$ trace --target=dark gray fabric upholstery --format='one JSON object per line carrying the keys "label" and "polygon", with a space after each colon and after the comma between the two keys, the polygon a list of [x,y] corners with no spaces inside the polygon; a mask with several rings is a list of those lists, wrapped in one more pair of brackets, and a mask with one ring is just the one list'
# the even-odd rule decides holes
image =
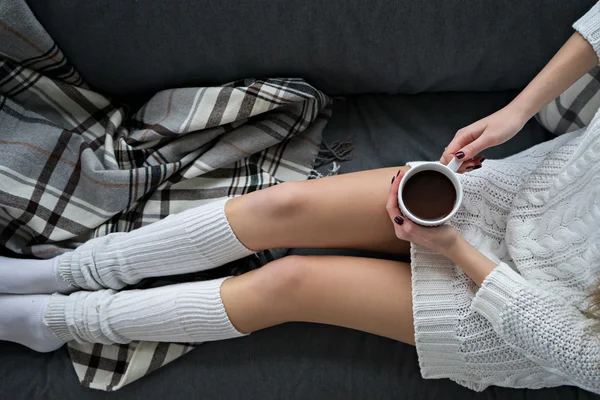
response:
{"label": "dark gray fabric upholstery", "polygon": [[98,400],[102,399],[137,400],[187,399],[214,400],[326,399],[331,400],[367,399],[372,400],[481,400],[486,399],[517,400],[590,400],[597,397],[571,387],[565,387],[535,391],[491,388],[482,393],[473,392],[448,380],[423,380],[418,374],[416,352],[412,347],[368,334],[328,326],[301,324],[289,324],[254,334],[245,338],[207,344],[144,379],[137,381],[115,393],[93,391],[79,386],[65,349],[53,355],[38,355],[28,350],[0,342],[0,373],[1,398],[13,400]]}
{"label": "dark gray fabric upholstery", "polygon": [[[597,397],[573,387],[564,387],[537,391],[491,388],[482,393],[473,392],[448,380],[424,380],[420,377],[416,353],[413,347],[386,339],[345,329],[311,324],[289,324],[253,334],[246,338],[205,344],[186,356],[119,391],[117,398],[126,400],[141,399],[151,400],[169,398],[228,399],[406,399],[433,400],[446,399],[585,400]],[[353,160],[343,165],[343,172],[403,164],[413,159],[435,159],[457,129],[502,107],[514,96],[513,92],[498,93],[466,93],[426,94],[415,96],[388,96],[380,95],[353,97],[335,104],[333,117],[324,134],[330,140],[352,137],[357,145]],[[78,383],[65,349],[53,354],[38,354],[16,345],[0,342],[0,399],[10,392],[10,400],[43,398],[48,400],[109,399],[115,395],[83,389]],[[489,157],[506,156],[552,137],[535,122],[531,122],[515,139],[485,154]],[[296,254],[328,254],[341,252],[330,251],[296,250]]]}
{"label": "dark gray fabric upholstery", "polygon": [[251,77],[301,77],[330,94],[369,93],[412,93],[424,91],[504,90],[523,87],[572,33],[571,24],[594,4],[595,0],[417,0],[410,1],[320,0],[301,1],[243,0],[213,1],[180,0],[160,1],[137,0],[28,0],[36,16],[89,83],[107,94],[130,94],[180,86],[221,84],[235,79]]}

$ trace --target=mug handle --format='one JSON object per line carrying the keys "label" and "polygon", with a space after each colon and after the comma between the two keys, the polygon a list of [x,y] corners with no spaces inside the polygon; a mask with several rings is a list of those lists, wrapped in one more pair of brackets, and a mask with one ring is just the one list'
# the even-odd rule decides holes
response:
{"label": "mug handle", "polygon": [[457,172],[461,166],[463,162],[458,160],[456,157],[453,157],[451,161],[448,163],[447,167],[451,169],[453,172]]}

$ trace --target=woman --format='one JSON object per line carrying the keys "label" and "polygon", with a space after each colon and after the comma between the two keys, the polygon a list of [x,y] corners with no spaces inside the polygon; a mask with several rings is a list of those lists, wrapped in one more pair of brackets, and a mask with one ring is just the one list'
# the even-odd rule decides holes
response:
{"label": "woman", "polygon": [[[536,388],[567,384],[600,393],[600,344],[594,331],[596,310],[588,300],[600,266],[600,202],[596,200],[600,175],[600,116],[586,129],[563,136],[505,160],[484,162],[478,152],[513,138],[528,119],[598,63],[600,48],[600,3],[574,25],[577,32],[518,97],[505,108],[459,131],[440,160],[446,164],[453,156],[465,161],[461,171],[478,170],[462,176],[466,199],[451,225],[425,229],[402,217],[396,202],[399,182],[406,168],[376,170],[300,183],[287,183],[259,192],[183,212],[136,231],[97,238],[53,260],[0,260],[0,321],[0,339],[20,343],[38,351],[53,351],[69,340],[106,343],[124,343],[135,340],[190,342],[232,338],[288,321],[318,322],[353,328],[417,345],[423,375],[427,378],[450,378],[477,391],[493,385]],[[353,248],[412,255],[411,265],[393,261],[343,257],[287,257],[241,276],[138,291],[117,291],[144,278],[210,269],[261,250],[282,247]]]}

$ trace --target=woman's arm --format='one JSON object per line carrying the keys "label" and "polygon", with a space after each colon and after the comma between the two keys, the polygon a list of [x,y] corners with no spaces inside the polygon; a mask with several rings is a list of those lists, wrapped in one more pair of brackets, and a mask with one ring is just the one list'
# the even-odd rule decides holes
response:
{"label": "woman's arm", "polygon": [[[470,160],[485,149],[504,143],[516,135],[528,120],[544,107],[568,88],[599,62],[598,56],[594,47],[580,33],[576,32],[572,36],[544,68],[512,102],[501,110],[458,131],[454,138],[445,150],[440,161],[446,165],[456,155],[459,159]],[[597,21],[599,28],[596,34],[600,36],[600,4],[589,13],[594,13],[593,21]],[[464,163],[461,172],[473,162],[469,161]]]}
{"label": "woman's arm", "polygon": [[543,69],[529,84],[508,106],[514,108],[516,112],[520,113],[523,121],[527,121],[548,104],[566,90],[599,62],[598,57],[594,49],[590,44],[580,33],[576,32],[571,37]]}
{"label": "woman's arm", "polygon": [[600,393],[600,348],[597,335],[590,327],[593,322],[585,317],[575,306],[568,303],[557,293],[543,289],[528,281],[505,264],[501,263],[487,277],[478,291],[471,305],[472,309],[488,320],[498,335],[517,351],[548,371],[563,378],[563,384],[575,385],[595,393]]}
{"label": "woman's arm", "polygon": [[577,308],[566,303],[564,299],[549,291],[537,287],[504,263],[496,264],[470,245],[460,234],[456,234],[453,244],[446,249],[441,251],[456,264],[480,287],[472,303],[472,308],[492,324],[495,331],[514,349],[550,372],[563,377],[564,383],[578,386],[596,393],[600,393],[600,347],[594,333],[589,330],[589,322]]}

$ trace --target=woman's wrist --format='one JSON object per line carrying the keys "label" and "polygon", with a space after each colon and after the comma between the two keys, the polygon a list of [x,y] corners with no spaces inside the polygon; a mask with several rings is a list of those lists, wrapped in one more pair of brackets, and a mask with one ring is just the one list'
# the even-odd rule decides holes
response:
{"label": "woman's wrist", "polygon": [[462,269],[479,287],[488,275],[496,268],[497,264],[488,258],[464,239],[460,234],[458,234],[453,245],[448,248],[446,252],[441,254],[446,256]]}
{"label": "woman's wrist", "polygon": [[438,245],[435,251],[443,255],[448,258],[452,259],[452,255],[457,252],[457,247],[459,247],[461,240],[464,241],[464,239],[460,233],[457,230],[453,229],[446,235],[443,242]]}
{"label": "woman's wrist", "polygon": [[505,109],[522,127],[536,114],[546,105],[535,104],[535,102],[527,99],[527,93],[522,93],[513,100],[513,101],[506,106]]}

